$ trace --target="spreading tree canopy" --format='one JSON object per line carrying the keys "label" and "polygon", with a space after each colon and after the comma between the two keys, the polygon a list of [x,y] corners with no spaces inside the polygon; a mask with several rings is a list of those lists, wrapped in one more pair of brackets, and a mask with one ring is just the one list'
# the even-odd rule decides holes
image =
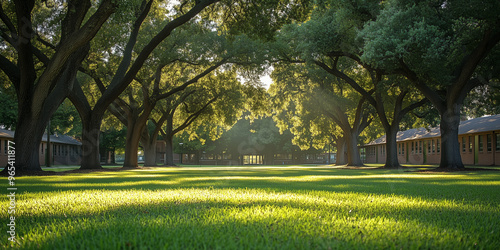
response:
{"label": "spreading tree canopy", "polygon": [[498,62],[500,34],[500,1],[471,1],[467,0],[445,1],[405,1],[393,0],[384,2],[382,11],[374,20],[365,25],[359,36],[363,41],[363,54],[360,58],[365,62],[386,70],[404,75],[422,94],[426,96],[439,113],[442,144],[440,168],[453,169],[459,169],[464,167],[460,155],[458,139],[458,129],[461,109],[465,99],[469,92],[478,86],[490,84],[494,79],[498,79],[499,70]]}
{"label": "spreading tree canopy", "polygon": [[[142,0],[116,1],[112,0],[96,1],[55,1],[50,5],[48,1],[21,0],[2,2],[0,9],[2,54],[0,52],[0,68],[15,88],[18,105],[18,115],[16,126],[15,144],[23,146],[23,150],[16,151],[16,165],[19,172],[41,170],[38,159],[38,148],[48,120],[66,97],[70,96],[81,116],[83,133],[82,137],[83,149],[82,168],[100,168],[98,152],[100,126],[106,110],[134,79],[157,46],[177,28],[198,17],[205,17],[235,34],[250,32],[253,37],[267,38],[284,23],[294,19],[303,19],[310,1],[305,0],[297,2],[283,1],[245,1],[191,0],[175,3],[171,6],[163,2],[151,0]],[[89,68],[81,67],[83,61],[90,57],[102,60],[93,66],[97,68],[113,59],[112,54],[122,57],[116,63],[114,74],[104,81],[102,95],[92,107],[75,79],[78,70],[89,74]],[[142,29],[142,25],[149,16],[162,17],[155,22],[161,29],[142,37],[138,36]],[[106,27],[108,37],[94,43],[93,38]],[[144,39],[145,43],[137,43],[138,39]],[[263,20],[267,20],[266,24],[258,25]],[[170,10],[168,14],[161,10]]]}

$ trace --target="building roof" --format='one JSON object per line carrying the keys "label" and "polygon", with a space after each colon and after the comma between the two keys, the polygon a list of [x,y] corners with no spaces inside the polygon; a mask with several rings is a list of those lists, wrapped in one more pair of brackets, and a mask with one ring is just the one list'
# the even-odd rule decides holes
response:
{"label": "building roof", "polygon": [[[468,120],[460,122],[458,135],[485,132],[500,130],[500,115],[492,115]],[[399,131],[397,134],[397,141],[403,141],[419,139],[431,138],[440,137],[441,135],[439,126],[434,128],[422,128],[412,129],[404,131]],[[385,144],[386,140],[386,136],[385,135],[367,144],[367,146],[372,145]]]}
{"label": "building roof", "polygon": [[1,129],[0,130],[0,138],[14,138],[14,132],[9,130]]}
{"label": "building roof", "polygon": [[[74,145],[82,145],[82,143],[74,138],[66,135],[51,135],[50,137],[51,143],[56,143]],[[13,139],[14,137],[15,132],[10,130],[2,129],[0,129],[0,138],[6,138]],[[42,142],[46,142],[47,140],[47,136],[45,133],[42,138]]]}

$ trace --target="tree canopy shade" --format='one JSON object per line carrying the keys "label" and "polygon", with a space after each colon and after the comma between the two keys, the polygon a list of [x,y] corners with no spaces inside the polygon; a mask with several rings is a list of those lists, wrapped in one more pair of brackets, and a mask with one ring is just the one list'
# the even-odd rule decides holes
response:
{"label": "tree canopy shade", "polygon": [[164,108],[163,115],[165,119],[165,126],[160,131],[162,137],[166,144],[166,165],[174,165],[173,160],[173,136],[187,129],[191,135],[199,126],[212,127],[216,129],[211,134],[211,138],[218,137],[219,128],[226,128],[232,126],[241,115],[246,101],[246,97],[244,90],[247,86],[242,86],[240,82],[236,80],[234,72],[221,72],[214,76],[210,76],[198,86],[195,86],[178,98],[170,100],[161,108]]}
{"label": "tree canopy shade", "polygon": [[[0,18],[3,24],[1,30],[2,43],[4,47],[0,56],[0,68],[8,76],[15,88],[18,104],[18,115],[14,140],[17,145],[22,145],[23,150],[16,150],[16,168],[19,172],[35,170],[41,170],[38,160],[38,150],[44,130],[49,118],[65,98],[71,89],[79,65],[88,53],[89,43],[103,24],[116,9],[117,5],[111,0],[101,1],[98,6],[92,6],[91,1],[68,1],[65,10],[54,16],[61,24],[54,30],[36,30],[32,20],[38,18],[34,11],[45,8],[42,3],[37,3],[33,0],[3,2],[0,6]],[[52,33],[53,43],[57,43],[57,50],[47,55],[43,53],[45,46],[45,35]],[[39,61],[44,61],[42,68]],[[47,13],[41,10],[42,15]],[[90,11],[91,7],[95,8]]]}
{"label": "tree canopy shade", "polygon": [[[296,136],[294,140],[303,150],[311,147],[322,148],[330,143],[333,137],[337,139],[338,159],[342,160],[345,142],[347,154],[346,163],[351,166],[358,166],[363,165],[359,154],[358,145],[359,134],[371,123],[371,111],[367,106],[366,99],[362,97],[348,85],[342,83],[337,84],[338,80],[317,67],[309,68],[303,64],[289,64],[286,62],[275,65],[275,70],[272,75],[275,81],[270,89],[279,126],[282,129],[290,127],[290,131]],[[335,129],[335,125],[341,129]]]}
{"label": "tree canopy shade", "polygon": [[[326,72],[345,82],[365,98],[366,102],[373,106],[387,135],[387,156],[385,168],[396,168],[400,166],[397,158],[396,137],[400,123],[404,116],[412,110],[423,105],[426,101],[408,82],[404,77],[387,73],[369,64],[362,62],[360,58],[363,54],[362,45],[357,40],[358,31],[370,18],[374,18],[378,6],[366,5],[359,3],[338,3],[329,8],[325,7],[315,9],[310,20],[301,25],[290,25],[283,32],[289,32],[294,35],[282,35],[286,40],[293,39],[292,47],[303,61],[317,66]],[[370,6],[374,9],[367,10]]]}
{"label": "tree canopy shade", "polygon": [[309,20],[304,23],[287,25],[280,31],[276,48],[275,57],[284,62],[313,64],[348,84],[359,93],[374,107],[387,135],[387,156],[386,167],[398,167],[395,136],[405,115],[424,104],[426,97],[439,113],[442,130],[443,147],[440,168],[464,168],[460,158],[458,140],[458,126],[461,108],[468,93],[479,85],[491,85],[484,89],[492,89],[498,80],[498,61],[499,49],[497,45],[500,38],[500,16],[497,10],[499,6],[498,1],[472,1],[383,1],[319,1]]}
{"label": "tree canopy shade", "polygon": [[[317,149],[302,150],[292,142],[294,135],[287,129],[281,132],[273,118],[269,116],[262,116],[250,118],[251,114],[245,111],[246,118],[242,118],[229,128],[213,125],[206,122],[195,128],[191,127],[194,131],[180,133],[174,137],[174,147],[176,153],[187,154],[199,154],[203,153],[212,156],[216,164],[235,164],[245,164],[243,155],[262,155],[262,164],[280,164],[289,163],[299,159],[309,153],[315,154],[324,152],[323,148]],[[284,161],[276,162],[277,158]],[[223,131],[220,135],[217,133]]]}
{"label": "tree canopy shade", "polygon": [[[138,40],[139,32],[144,21],[148,16],[152,7],[153,1],[142,1],[139,10],[135,15],[131,27],[132,30],[128,37],[123,41],[124,47],[120,57],[117,58],[118,63],[111,62],[114,73],[112,79],[107,83],[97,74],[93,73],[91,69],[85,69],[86,72],[93,77],[102,94],[95,104],[92,108],[80,87],[76,86],[70,96],[71,99],[81,114],[83,123],[83,133],[82,137],[83,149],[82,153],[85,157],[82,158],[81,168],[100,168],[99,153],[99,134],[102,120],[106,110],[109,106],[127,87],[132,82],[151,54],[160,43],[171,34],[174,29],[186,23],[194,17],[206,7],[214,2],[212,1],[203,1],[195,5],[185,14],[180,15],[163,25],[161,29],[145,36],[142,48],[135,52],[138,56],[133,59],[134,49]],[[105,50],[119,45],[112,41]],[[129,129],[127,133],[133,133],[134,129]],[[143,120],[147,121],[147,115]],[[103,53],[98,50],[97,53]]]}
{"label": "tree canopy shade", "polygon": [[[329,96],[333,88],[347,90],[346,86],[350,85],[349,91],[356,91],[362,96],[363,101],[372,105],[379,117],[388,137],[388,159],[385,167],[399,167],[396,149],[396,134],[399,128],[399,121],[411,110],[421,105],[425,102],[420,100],[418,94],[410,94],[409,84],[399,77],[389,75],[361,61],[362,47],[360,43],[356,41],[357,32],[368,19],[365,14],[366,6],[356,7],[345,3],[336,3],[332,6],[316,8],[308,21],[302,24],[295,24],[287,25],[278,35],[276,48],[278,52],[276,57],[284,63],[304,63],[309,66],[303,68],[312,72],[308,76],[329,74],[333,77],[313,80],[320,84],[317,91]],[[349,152],[354,152],[358,136],[353,136],[362,132],[356,129],[358,125],[348,125],[342,115],[342,108],[325,111],[332,117],[337,117],[333,120],[341,127],[345,136],[335,135],[338,141],[337,146],[343,147],[343,141],[347,139]],[[349,155],[348,164],[360,165],[361,160],[355,160]],[[335,103],[321,103],[320,105],[333,107],[341,105],[342,101]],[[318,69],[323,70],[323,73],[317,73]],[[337,158],[340,164],[343,158]],[[358,108],[363,108],[362,103]],[[332,84],[338,86],[332,88]],[[357,154],[347,153],[353,156]]]}
{"label": "tree canopy shade", "polygon": [[[145,66],[159,67],[168,64],[168,59],[179,60],[168,54],[169,50],[164,50],[155,56],[154,52],[162,49],[161,45],[164,40],[172,35],[175,29],[188,23],[199,13],[204,17],[210,18],[213,16],[201,11],[212,4],[219,4],[212,7],[214,18],[229,28],[233,25],[231,21],[225,22],[226,18],[232,20],[233,14],[227,14],[228,9],[222,8],[218,5],[225,6],[232,3],[221,1],[197,1],[194,5],[185,1],[177,7],[172,20],[164,20],[165,14],[158,11],[162,6],[153,5],[151,1],[142,1],[140,12],[136,13],[135,18],[131,27],[132,31],[126,39],[105,39],[109,44],[103,48],[98,49],[96,58],[107,60],[106,53],[115,51],[116,61],[109,61],[113,77],[108,81],[97,73],[91,68],[85,68],[84,72],[92,76],[102,93],[100,97],[92,108],[82,91],[76,86],[70,97],[77,107],[83,117],[83,142],[84,146],[83,153],[86,156],[82,162],[82,168],[100,168],[97,146],[99,130],[104,113],[111,103],[125,90],[128,85],[141,76],[141,69]],[[204,71],[173,92],[181,90],[190,84],[195,82],[224,63],[231,63],[230,57],[224,56],[216,51],[210,51],[212,57],[220,60]],[[248,16],[247,6],[241,9],[242,13],[235,13],[243,20],[255,20],[256,16]],[[150,111],[154,106],[152,102],[148,107],[149,111],[143,113],[140,123],[143,127]],[[182,48],[182,43],[173,45],[180,51],[189,51],[193,48]],[[194,45],[203,46],[211,46],[201,41],[191,41]],[[192,50],[190,57],[195,58],[205,52],[200,52],[196,55],[197,50]],[[275,8],[285,7],[281,1],[272,3]],[[272,9],[266,9],[263,13],[273,16]],[[210,25],[210,20],[201,19],[203,24]],[[125,162],[126,166],[132,167],[136,164]],[[128,133],[140,133],[130,128]],[[276,20],[281,20],[286,17],[276,16]],[[163,98],[170,93],[163,93]],[[209,51],[215,47],[208,47]],[[234,26],[239,22],[234,21]],[[134,138],[139,138],[138,134]]]}
{"label": "tree canopy shade", "polygon": [[394,0],[384,2],[382,11],[375,20],[369,22],[360,33],[360,38],[364,40],[362,60],[383,69],[404,75],[421,91],[438,111],[441,118],[441,125],[442,148],[440,168],[455,169],[464,167],[460,156],[458,138],[458,129],[461,108],[468,93],[477,86],[490,83],[494,79],[498,79],[499,72],[498,68],[500,32],[500,1],[402,1]]}
{"label": "tree canopy shade", "polygon": [[488,85],[484,85],[477,87],[471,91],[467,97],[464,102],[463,113],[464,114],[469,117],[481,117],[487,115],[500,114],[500,83],[499,79],[491,79]]}
{"label": "tree canopy shade", "polygon": [[[200,14],[221,25],[235,34],[249,31],[249,27],[253,27],[252,36],[259,37],[268,37],[284,23],[296,18],[301,19],[305,17],[309,4],[308,0],[291,3],[290,1],[246,1],[190,0],[177,3],[169,14],[159,11],[155,15],[163,17],[156,22],[161,30],[154,32],[141,48],[135,48],[142,23],[150,13],[151,6],[162,6],[156,10],[167,9],[164,3],[151,0],[139,1],[135,0],[119,1],[109,0],[97,1],[80,1],[70,0],[64,3],[57,1],[50,5],[47,1],[23,0],[2,2],[0,9],[2,52],[0,56],[0,68],[15,86],[18,103],[18,116],[16,128],[15,144],[23,146],[24,150],[16,151],[16,165],[19,172],[41,170],[38,161],[38,146],[49,117],[53,114],[61,102],[73,91],[72,100],[80,113],[83,124],[83,143],[84,155],[82,163],[83,168],[100,168],[98,158],[99,128],[105,111],[108,107],[134,79],[155,48],[176,29]],[[124,33],[111,32],[110,41],[124,35],[124,43],[112,43],[99,58],[106,60],[109,54],[114,53],[120,54],[122,58],[117,65],[115,73],[110,81],[106,82],[105,89],[93,108],[88,105],[78,90],[73,90],[74,80],[82,62],[97,43],[90,43],[103,26],[114,25],[121,27]],[[266,19],[270,22],[265,25],[253,25]],[[114,12],[120,13],[107,23]],[[248,21],[252,26],[245,25]]]}

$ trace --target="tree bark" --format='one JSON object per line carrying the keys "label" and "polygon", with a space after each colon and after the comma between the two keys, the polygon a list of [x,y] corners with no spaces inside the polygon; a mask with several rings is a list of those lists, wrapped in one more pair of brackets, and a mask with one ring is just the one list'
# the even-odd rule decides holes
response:
{"label": "tree bark", "polygon": [[460,151],[460,145],[458,139],[458,130],[460,122],[460,106],[457,104],[455,108],[447,109],[441,116],[442,118],[440,126],[441,138],[441,158],[439,168],[442,169],[448,169],[452,170],[463,169],[464,165],[461,158]]}
{"label": "tree bark", "polygon": [[[42,171],[39,160],[39,147],[45,128],[41,126],[37,123],[29,122],[18,123],[15,134],[14,139],[15,145],[11,145],[15,147],[15,160],[16,172],[20,173],[25,172],[38,171]],[[20,117],[24,117],[21,114]]]}
{"label": "tree bark", "polygon": [[345,138],[343,137],[339,137],[336,143],[337,145],[337,149],[336,160],[335,165],[345,165],[347,164],[346,155]]}
{"label": "tree bark", "polygon": [[174,155],[173,150],[173,142],[172,137],[168,138],[165,138],[165,144],[166,142],[165,148],[165,152],[166,156],[165,165],[168,166],[176,166],[174,162],[173,155]]}
{"label": "tree bark", "polygon": [[[103,24],[114,11],[116,7],[111,1],[103,1],[96,12],[82,25],[83,20],[90,6],[90,1],[68,1],[68,10],[61,26],[61,39],[54,53],[50,59],[41,53],[32,45],[31,40],[34,36],[34,32],[32,28],[31,17],[35,1],[29,0],[15,1],[17,21],[17,32],[11,27],[13,45],[18,52],[17,58],[17,70],[8,70],[7,73],[15,86],[18,102],[18,116],[17,129],[14,139],[16,149],[16,172],[41,171],[39,160],[39,148],[44,130],[52,114],[71,91],[78,67],[89,51],[89,43]],[[41,74],[37,76],[34,59],[35,54],[45,67]],[[5,59],[2,63],[6,63]]]}
{"label": "tree bark", "polygon": [[390,126],[390,128],[384,132],[386,132],[386,161],[384,165],[384,168],[400,168],[401,166],[398,159],[397,144],[397,136],[398,130],[399,130],[397,126]]}
{"label": "tree bark", "polygon": [[363,163],[360,156],[359,151],[357,144],[358,141],[359,133],[350,131],[352,132],[345,134],[347,153],[347,166],[363,166]]}
{"label": "tree bark", "polygon": [[123,168],[139,168],[138,163],[138,154],[139,144],[144,127],[145,124],[130,117],[129,117],[127,126],[127,130],[124,161]]}
{"label": "tree bark", "polygon": [[[328,116],[333,119],[335,123],[337,123],[343,132],[343,136],[339,142],[337,142],[337,156],[336,165],[344,165],[347,163],[348,166],[363,166],[357,144],[358,139],[359,135],[370,122],[366,120],[366,117],[362,118],[361,115],[361,105],[358,105],[356,117],[357,117],[353,123],[352,129],[347,116],[338,106],[331,110],[335,112],[327,112]],[[344,157],[343,151],[347,151],[346,159]],[[359,103],[362,104],[363,100]]]}
{"label": "tree bark", "polygon": [[82,119],[82,149],[80,169],[102,169],[100,161],[99,143],[100,135],[100,129],[101,125],[102,117],[97,116],[91,112],[88,116]]}
{"label": "tree bark", "polygon": [[157,166],[156,155],[157,133],[153,133],[153,135],[150,135],[146,127],[143,131],[142,136],[140,141],[143,146],[144,154],[144,166]]}
{"label": "tree bark", "polygon": [[103,115],[95,110],[92,110],[78,81],[75,80],[75,85],[68,98],[73,104],[79,113],[82,123],[82,147],[80,169],[102,169],[100,162],[100,153],[99,149],[100,133],[100,128],[102,123]]}
{"label": "tree bark", "polygon": [[[16,168],[18,172],[29,171],[42,171],[39,161],[39,147],[46,127],[52,115],[70,92],[72,88],[76,76],[77,68],[81,63],[88,53],[89,47],[85,46],[71,55],[59,76],[53,80],[55,87],[43,101],[33,100],[34,96],[29,94],[29,90],[24,90],[22,96],[29,99],[18,98],[18,118],[16,132],[14,138],[15,145],[21,150],[16,150]],[[35,106],[37,102],[41,106]]]}
{"label": "tree bark", "polygon": [[156,155],[157,154],[156,149],[156,140],[153,141],[155,141],[154,143],[150,142],[144,142],[142,139],[142,143],[144,152],[144,166],[157,166]]}
{"label": "tree bark", "polygon": [[415,102],[404,108],[402,107],[403,99],[406,94],[403,91],[398,97],[395,105],[393,114],[392,125],[385,114],[385,110],[382,102],[380,96],[377,96],[377,101],[375,107],[382,123],[386,134],[386,163],[384,164],[384,168],[400,168],[401,166],[399,162],[397,148],[397,134],[399,130],[399,125],[402,119],[406,114],[412,110],[425,104],[429,100],[425,99],[418,101],[420,102]]}
{"label": "tree bark", "polygon": [[438,93],[438,91],[433,90],[418,79],[415,73],[410,70],[406,65],[402,63],[403,68],[407,76],[412,82],[432,103],[439,112],[441,120],[440,126],[441,138],[441,156],[439,169],[452,170],[458,170],[464,168],[460,153],[460,145],[458,141],[458,132],[460,121],[460,110],[466,95],[475,87],[474,81],[469,81],[467,85],[459,89],[459,83],[452,83],[447,91],[444,99]]}
{"label": "tree bark", "polygon": [[[165,157],[166,155],[165,164],[167,166],[175,166],[175,164],[173,158],[173,138],[174,134],[173,130],[173,116],[174,112],[170,112],[165,116],[166,120],[165,119],[166,124],[166,128],[164,130],[160,130],[162,136],[165,141]],[[175,108],[178,106],[174,106]]]}

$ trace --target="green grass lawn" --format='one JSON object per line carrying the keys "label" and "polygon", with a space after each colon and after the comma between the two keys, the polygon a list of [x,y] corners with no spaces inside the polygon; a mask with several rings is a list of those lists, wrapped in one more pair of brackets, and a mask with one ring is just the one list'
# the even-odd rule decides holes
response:
{"label": "green grass lawn", "polygon": [[[445,173],[420,173],[395,170],[342,169],[318,166],[266,167],[189,167],[84,173],[56,176],[16,177],[17,194],[16,231],[19,242],[13,245],[7,240],[8,204],[7,195],[1,195],[1,216],[4,228],[0,242],[3,247],[12,246],[25,249],[211,249],[350,249],[354,248],[435,249],[500,249],[500,172],[492,171]],[[7,179],[2,178],[3,191],[7,189]]]}

